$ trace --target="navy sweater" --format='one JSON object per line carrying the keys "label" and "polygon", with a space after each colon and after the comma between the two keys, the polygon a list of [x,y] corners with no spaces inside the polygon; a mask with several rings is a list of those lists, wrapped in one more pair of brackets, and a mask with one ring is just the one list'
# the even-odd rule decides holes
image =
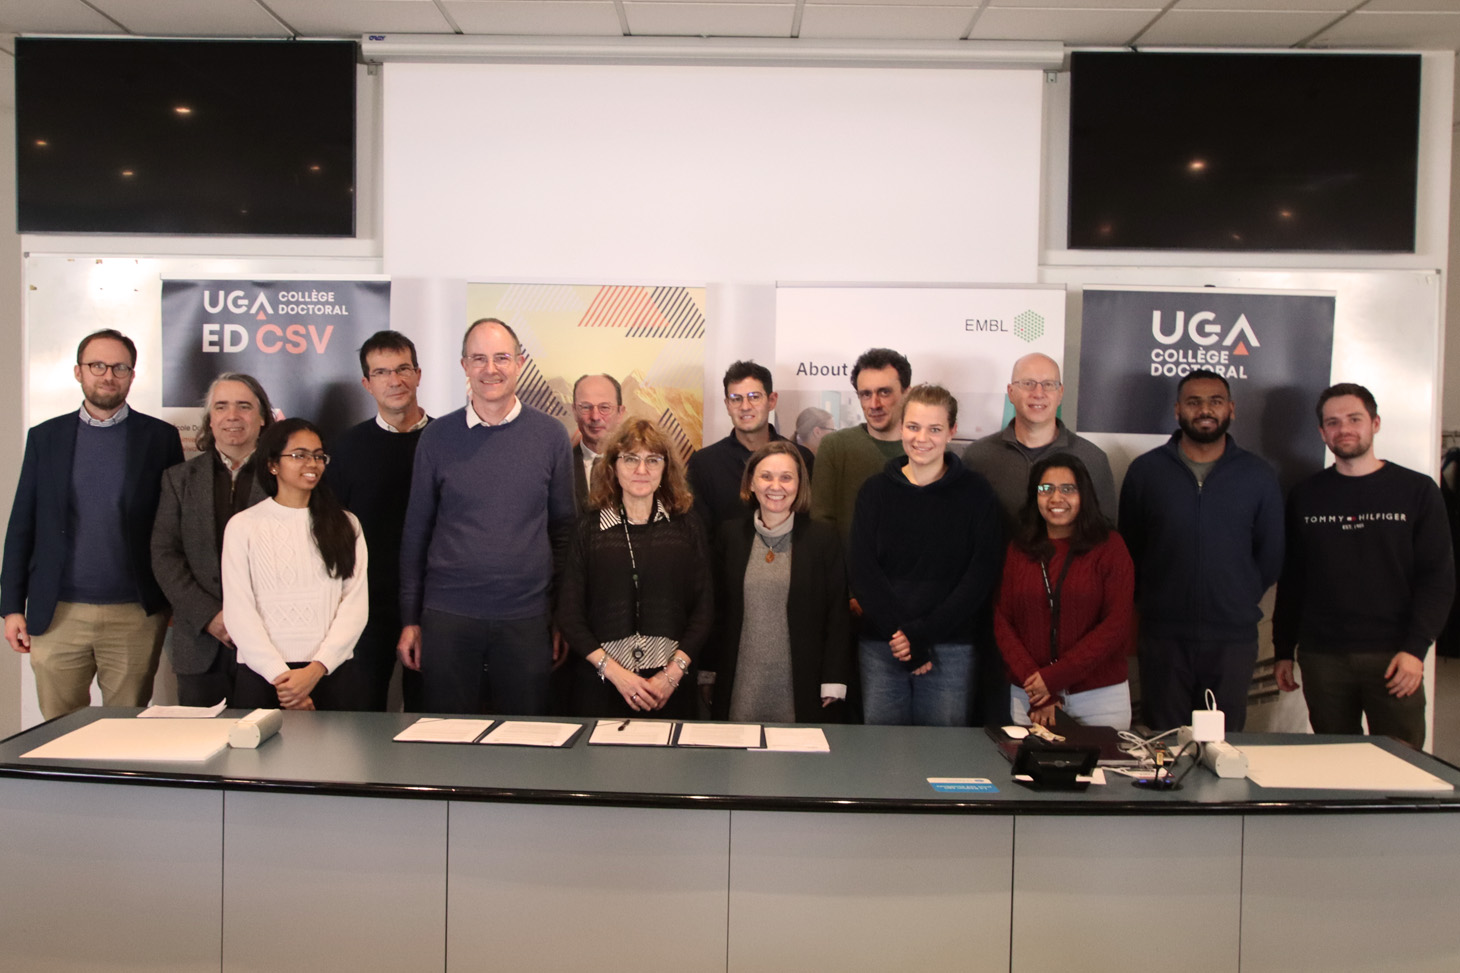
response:
{"label": "navy sweater", "polygon": [[953,453],[945,453],[946,471],[940,479],[923,487],[910,482],[902,473],[907,457],[891,459],[882,473],[865,481],[858,495],[851,531],[850,564],[853,592],[864,612],[863,631],[870,638],[888,640],[901,629],[911,642],[912,659],[904,665],[913,670],[930,660],[930,647],[939,643],[972,643],[975,615],[989,598],[1004,558],[1000,507],[988,480],[967,468]]}
{"label": "navy sweater", "polygon": [[518,418],[504,425],[467,427],[464,408],[431,422],[422,432],[415,457],[408,509],[401,541],[400,584],[402,625],[418,624],[423,607],[468,618],[503,620],[522,619],[549,613],[555,566],[560,567],[574,518],[574,485],[569,437],[560,422],[525,404]]}
{"label": "navy sweater", "polygon": [[1179,455],[1179,431],[1165,444],[1134,459],[1126,475],[1119,503],[1119,528],[1136,566],[1137,598],[1142,630],[1154,637],[1227,642],[1255,641],[1261,614],[1259,602],[1282,568],[1284,541],[1282,494],[1274,471],[1263,459],[1241,448],[1228,435],[1225,450],[1200,486]]}

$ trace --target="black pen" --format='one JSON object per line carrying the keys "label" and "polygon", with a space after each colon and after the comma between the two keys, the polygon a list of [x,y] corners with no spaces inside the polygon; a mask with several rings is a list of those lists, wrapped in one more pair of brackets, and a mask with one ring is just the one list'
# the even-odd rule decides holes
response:
{"label": "black pen", "polygon": [[617,730],[622,731],[629,725],[630,721],[629,719],[624,719],[621,723]]}

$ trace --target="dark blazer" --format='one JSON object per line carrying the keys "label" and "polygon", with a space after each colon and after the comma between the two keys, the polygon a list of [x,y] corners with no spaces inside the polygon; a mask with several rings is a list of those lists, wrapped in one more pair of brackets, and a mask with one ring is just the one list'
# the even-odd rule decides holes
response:
{"label": "dark blazer", "polygon": [[581,443],[574,445],[572,451],[573,465],[575,508],[580,515],[587,510],[588,482],[583,466],[583,453]]}
{"label": "dark blazer", "polygon": [[[174,608],[174,620],[171,655],[174,671],[183,675],[199,675],[209,670],[221,644],[205,630],[222,606],[219,542],[216,532],[214,497],[214,453],[210,451],[168,469],[162,477],[161,495],[151,536],[151,556],[156,578]],[[268,497],[256,477],[248,474],[250,507]]]}
{"label": "dark blazer", "polygon": [[[792,532],[791,576],[786,607],[791,647],[792,688],[796,721],[810,723],[827,722],[831,711],[821,706],[822,683],[848,683],[852,669],[849,600],[842,543],[835,527],[798,513]],[[717,607],[720,611],[717,637],[712,639],[700,668],[716,672],[712,714],[716,719],[728,718],[744,612],[744,578],[754,541],[753,521],[747,517],[721,524],[716,557]]]}
{"label": "dark blazer", "polygon": [[[0,570],[0,614],[24,613],[30,634],[45,634],[53,619],[71,542],[67,535],[71,519],[71,484],[79,416],[73,412],[43,422],[30,430],[4,544],[3,566]],[[158,502],[161,475],[166,468],[183,460],[179,431],[169,423],[132,410],[123,424],[127,434],[125,471],[121,509],[123,537],[139,601],[148,615],[167,608],[168,602],[153,575],[149,542]]]}

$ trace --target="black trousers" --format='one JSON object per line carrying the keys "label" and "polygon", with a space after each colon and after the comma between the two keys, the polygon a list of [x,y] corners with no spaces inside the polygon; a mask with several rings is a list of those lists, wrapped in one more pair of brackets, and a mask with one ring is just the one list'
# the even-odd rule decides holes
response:
{"label": "black trousers", "polygon": [[541,716],[548,713],[552,646],[548,614],[513,620],[475,619],[427,609],[422,615],[421,671],[423,686],[422,711],[431,713]]}
{"label": "black trousers", "polygon": [[1206,709],[1205,692],[1211,690],[1224,717],[1227,732],[1240,732],[1244,727],[1249,693],[1258,650],[1257,642],[1220,642],[1151,637],[1142,635],[1139,647],[1139,669],[1143,720],[1153,731],[1163,731],[1191,723],[1193,709]]}
{"label": "black trousers", "polygon": [[218,643],[218,650],[208,670],[200,674],[176,674],[179,705],[209,707],[224,699],[231,701],[238,666],[234,646]]}
{"label": "black trousers", "polygon": [[[365,683],[360,676],[360,670],[351,660],[344,663],[317,683],[310,695],[317,711],[343,711],[363,709]],[[280,708],[276,687],[246,665],[239,665],[234,690],[230,700],[230,706],[247,709],[266,708]],[[307,666],[308,662],[290,662],[288,668],[297,669]]]}

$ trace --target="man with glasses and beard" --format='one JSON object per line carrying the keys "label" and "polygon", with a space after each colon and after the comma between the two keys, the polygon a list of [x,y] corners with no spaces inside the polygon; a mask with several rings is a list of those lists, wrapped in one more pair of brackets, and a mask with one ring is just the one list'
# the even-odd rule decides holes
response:
{"label": "man with glasses and beard", "polygon": [[1133,460],[1120,492],[1119,527],[1137,570],[1136,599],[1140,621],[1139,660],[1143,719],[1152,730],[1162,731],[1190,723],[1192,709],[1205,708],[1204,695],[1210,689],[1225,717],[1227,732],[1241,731],[1245,721],[1248,693],[1258,652],[1257,626],[1262,614],[1258,603],[1277,579],[1283,561],[1284,529],[1281,492],[1274,471],[1263,459],[1239,447],[1227,431],[1236,412],[1227,380],[1211,370],[1195,369],[1180,380],[1174,412],[1180,427],[1168,442]]}

